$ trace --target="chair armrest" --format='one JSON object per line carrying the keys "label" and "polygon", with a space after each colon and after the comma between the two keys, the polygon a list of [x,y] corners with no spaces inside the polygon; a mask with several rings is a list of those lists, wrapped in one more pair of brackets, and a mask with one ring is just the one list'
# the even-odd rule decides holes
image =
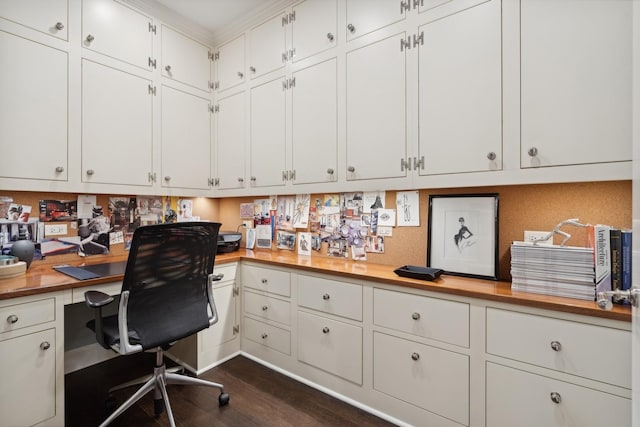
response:
{"label": "chair armrest", "polygon": [[88,306],[92,308],[100,308],[114,301],[113,297],[102,292],[93,290],[85,292],[85,301]]}
{"label": "chair armrest", "polygon": [[219,281],[223,279],[224,278],[224,274],[222,273],[218,273],[220,274],[214,274],[210,275],[211,281]]}

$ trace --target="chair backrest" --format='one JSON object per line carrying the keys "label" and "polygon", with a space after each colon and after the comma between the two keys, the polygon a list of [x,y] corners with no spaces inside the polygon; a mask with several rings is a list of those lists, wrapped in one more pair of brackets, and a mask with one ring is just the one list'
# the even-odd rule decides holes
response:
{"label": "chair backrest", "polygon": [[127,325],[129,330],[135,332],[144,350],[165,345],[209,327],[208,312],[208,295],[207,291],[209,275],[213,273],[220,224],[211,222],[184,222],[178,223],[143,226],[135,230],[123,281],[122,291],[129,291],[127,313]]}

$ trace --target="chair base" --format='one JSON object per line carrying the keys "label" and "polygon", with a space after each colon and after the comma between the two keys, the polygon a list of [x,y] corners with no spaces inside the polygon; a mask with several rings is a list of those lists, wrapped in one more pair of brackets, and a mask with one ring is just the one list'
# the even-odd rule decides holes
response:
{"label": "chair base", "polygon": [[110,392],[133,386],[139,384],[143,384],[131,397],[121,405],[104,421],[100,425],[100,427],[107,426],[114,420],[149,392],[154,390],[154,410],[157,416],[162,412],[162,405],[166,409],[171,427],[175,427],[175,423],[166,389],[166,386],[171,384],[188,385],[196,385],[216,388],[220,390],[220,394],[218,398],[219,406],[224,406],[228,404],[229,400],[229,395],[225,392],[222,384],[207,381],[174,373],[173,371],[180,370],[180,367],[176,368],[166,369],[163,359],[163,352],[161,348],[156,351],[156,366],[152,375],[134,380],[117,386],[110,389]]}

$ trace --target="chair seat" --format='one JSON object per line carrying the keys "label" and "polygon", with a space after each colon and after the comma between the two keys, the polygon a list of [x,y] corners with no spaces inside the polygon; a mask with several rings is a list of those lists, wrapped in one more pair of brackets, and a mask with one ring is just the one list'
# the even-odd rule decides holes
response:
{"label": "chair seat", "polygon": [[[105,338],[105,343],[111,347],[116,344],[119,344],[120,338],[118,323],[118,315],[112,315],[103,318],[103,334]],[[129,331],[129,340],[131,344],[140,344],[140,339],[135,331]],[[93,331],[96,332],[95,323],[95,319],[87,322],[86,326]]]}

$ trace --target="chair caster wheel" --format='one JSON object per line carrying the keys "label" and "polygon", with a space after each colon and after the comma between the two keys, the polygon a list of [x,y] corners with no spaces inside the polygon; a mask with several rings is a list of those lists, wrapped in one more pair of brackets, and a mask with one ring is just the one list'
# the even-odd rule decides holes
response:
{"label": "chair caster wheel", "polygon": [[226,393],[224,392],[220,394],[218,399],[219,401],[219,407],[226,406],[229,402],[230,397],[228,393]]}
{"label": "chair caster wheel", "polygon": [[164,411],[164,403],[163,399],[159,399],[155,400],[154,398],[154,413],[157,417],[158,416]]}

